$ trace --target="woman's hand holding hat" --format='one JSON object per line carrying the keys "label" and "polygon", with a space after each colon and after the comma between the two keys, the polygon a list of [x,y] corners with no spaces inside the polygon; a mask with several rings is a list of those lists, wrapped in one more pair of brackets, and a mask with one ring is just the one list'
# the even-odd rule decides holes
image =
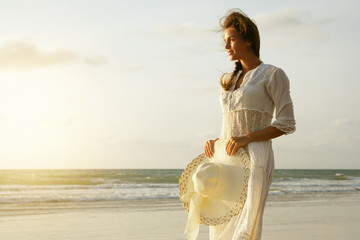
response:
{"label": "woman's hand holding hat", "polygon": [[231,156],[235,154],[240,147],[243,147],[249,144],[250,142],[250,141],[249,137],[245,136],[241,136],[243,137],[231,137],[228,141],[226,145],[226,152],[228,156]]}
{"label": "woman's hand holding hat", "polygon": [[[199,230],[199,225],[215,226],[228,222],[235,216],[239,214],[242,210],[246,201],[251,167],[250,159],[245,150],[241,148],[232,156],[226,154],[225,146],[228,141],[224,139],[209,140],[205,146],[206,151],[211,149],[213,153],[210,159],[203,153],[194,159],[186,166],[179,179],[179,194],[180,200],[188,215],[188,219],[186,227],[187,240],[196,240]],[[207,151],[208,155],[211,152]]]}
{"label": "woman's hand holding hat", "polygon": [[217,138],[213,140],[208,140],[205,145],[204,150],[204,154],[209,158],[211,158],[213,156],[214,152],[214,147],[213,149],[214,143],[220,138]]}
{"label": "woman's hand holding hat", "polygon": [[231,137],[228,141],[226,145],[226,152],[228,156],[231,156],[235,154],[240,147],[244,147],[250,143],[251,142],[260,141],[264,141],[281,136],[282,135],[286,133],[273,126],[269,126],[261,130],[249,133],[246,135],[239,137]]}

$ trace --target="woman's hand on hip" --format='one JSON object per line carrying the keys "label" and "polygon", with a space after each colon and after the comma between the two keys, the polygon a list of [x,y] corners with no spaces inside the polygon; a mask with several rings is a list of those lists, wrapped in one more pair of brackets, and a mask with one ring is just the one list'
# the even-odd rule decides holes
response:
{"label": "woman's hand on hip", "polygon": [[212,140],[208,140],[205,145],[204,150],[205,155],[209,158],[211,158],[213,156],[214,152],[214,147],[213,149],[214,144],[219,138]]}
{"label": "woman's hand on hip", "polygon": [[235,154],[240,147],[243,147],[250,143],[250,141],[248,137],[247,136],[243,136],[241,137],[231,137],[228,141],[225,148],[226,148],[226,152],[228,156],[231,156]]}

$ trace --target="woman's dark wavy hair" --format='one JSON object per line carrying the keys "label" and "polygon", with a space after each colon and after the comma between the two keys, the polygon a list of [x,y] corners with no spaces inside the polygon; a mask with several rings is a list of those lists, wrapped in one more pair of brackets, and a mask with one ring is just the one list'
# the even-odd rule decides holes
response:
{"label": "woman's dark wavy hair", "polygon": [[[258,29],[254,21],[249,18],[246,14],[239,9],[230,9],[224,17],[221,18],[219,22],[222,30],[229,28],[235,28],[242,38],[251,42],[251,47],[254,53],[258,57],[260,57],[260,37]],[[234,83],[236,79],[237,74],[242,68],[240,61],[235,63],[235,69],[231,76],[230,81],[224,82],[223,78],[225,74],[222,76],[220,81],[222,88],[228,91]]]}

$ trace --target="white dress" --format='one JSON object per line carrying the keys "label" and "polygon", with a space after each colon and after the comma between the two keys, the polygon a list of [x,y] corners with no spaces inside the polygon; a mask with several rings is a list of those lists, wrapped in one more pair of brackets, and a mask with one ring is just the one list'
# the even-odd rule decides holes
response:
{"label": "white dress", "polygon": [[[258,67],[246,73],[244,77],[243,82],[239,88],[234,90],[236,83],[227,91],[222,89],[220,98],[223,112],[223,121],[220,139],[225,141],[231,137],[242,136],[248,133],[261,130],[269,126],[273,126],[288,134],[295,131],[295,123],[293,109],[293,104],[290,96],[289,81],[284,71],[279,68],[267,64],[261,63]],[[272,180],[274,169],[274,158],[272,149],[271,140],[258,142],[251,142],[244,148],[251,160],[252,168],[248,188],[248,195],[244,207],[241,212],[227,223],[220,225],[210,227],[210,240],[261,240],[262,218],[266,200]],[[225,81],[230,79],[231,73],[224,75]],[[275,110],[275,120],[272,119]],[[238,80],[241,71],[237,75]]]}

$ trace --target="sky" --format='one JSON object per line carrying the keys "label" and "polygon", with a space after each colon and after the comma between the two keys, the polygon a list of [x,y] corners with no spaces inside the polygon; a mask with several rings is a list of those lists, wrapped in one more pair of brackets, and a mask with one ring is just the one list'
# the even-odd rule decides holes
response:
{"label": "sky", "polygon": [[261,61],[282,68],[290,79],[291,94],[294,104],[297,132],[273,140],[276,168],[360,169],[360,78],[357,70],[360,36],[360,3],[354,0],[308,1],[274,0],[270,1],[200,0],[196,1],[148,0],[58,0],[14,0],[0,1],[0,169],[165,168],[183,168],[194,158],[202,152],[206,141],[218,137],[221,129],[220,85],[219,80],[223,73],[233,71],[234,65],[225,52],[219,20],[231,8],[240,8],[257,23],[261,37]]}

